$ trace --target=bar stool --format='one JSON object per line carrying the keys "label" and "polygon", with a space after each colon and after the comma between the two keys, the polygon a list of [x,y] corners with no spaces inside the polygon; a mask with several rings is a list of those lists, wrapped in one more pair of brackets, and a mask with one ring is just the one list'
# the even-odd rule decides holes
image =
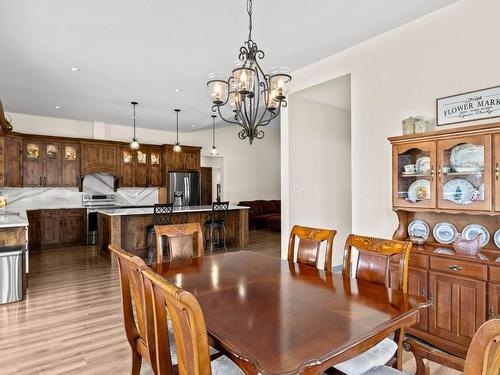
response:
{"label": "bar stool", "polygon": [[166,225],[170,224],[173,210],[173,204],[169,203],[169,204],[154,204],[153,220],[153,224],[147,227],[147,257],[148,261],[152,262],[154,255],[155,247],[154,240],[155,236],[155,232],[154,225]]}
{"label": "bar stool", "polygon": [[[225,222],[227,218],[227,213],[229,205],[229,202],[213,202],[212,205],[211,217],[205,224],[205,229],[206,249],[210,244],[210,251],[213,252],[213,246],[215,245],[219,248],[221,244],[223,245],[226,252],[227,252],[226,243],[226,231]],[[222,242],[221,239],[221,230],[222,232]],[[214,240],[214,233],[216,238]]]}

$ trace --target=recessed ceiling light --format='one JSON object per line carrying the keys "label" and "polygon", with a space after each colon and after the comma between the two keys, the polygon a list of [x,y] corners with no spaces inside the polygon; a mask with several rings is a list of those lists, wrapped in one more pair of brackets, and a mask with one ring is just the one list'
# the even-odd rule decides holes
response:
{"label": "recessed ceiling light", "polygon": [[57,105],[56,106],[55,104],[54,109],[59,110],[61,107]]}
{"label": "recessed ceiling light", "polygon": [[73,72],[78,72],[80,69],[76,67],[72,66],[74,67],[70,67],[69,70]]}
{"label": "recessed ceiling light", "polygon": [[177,93],[179,93],[183,91],[181,88],[176,88],[175,91]]}
{"label": "recessed ceiling light", "polygon": [[194,128],[197,126],[194,124],[192,124],[191,127]]}

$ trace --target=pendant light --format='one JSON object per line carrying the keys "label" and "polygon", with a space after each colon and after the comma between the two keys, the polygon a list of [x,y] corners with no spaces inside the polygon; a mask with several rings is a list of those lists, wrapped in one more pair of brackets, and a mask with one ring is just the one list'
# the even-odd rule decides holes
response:
{"label": "pendant light", "polygon": [[211,115],[211,116],[213,120],[213,143],[212,148],[210,152],[211,155],[218,155],[218,151],[215,144],[215,120],[217,116],[215,115]]}
{"label": "pendant light", "polygon": [[136,138],[136,106],[138,103],[134,101],[130,102],[133,106],[133,125],[134,133],[132,141],[130,143],[130,147],[132,150],[136,150],[139,149],[140,145],[137,139]]}
{"label": "pendant light", "polygon": [[179,142],[179,112],[182,110],[178,109],[175,109],[177,120],[177,127],[176,134],[177,134],[176,138],[176,142],[173,148],[173,151],[176,152],[181,152],[182,150],[182,148]]}

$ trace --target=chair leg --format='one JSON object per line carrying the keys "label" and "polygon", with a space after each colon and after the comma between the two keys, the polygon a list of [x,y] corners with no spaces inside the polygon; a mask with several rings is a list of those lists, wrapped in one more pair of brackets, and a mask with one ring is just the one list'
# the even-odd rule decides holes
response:
{"label": "chair leg", "polygon": [[154,253],[153,240],[152,241],[153,236],[151,232],[148,232],[147,235],[147,253],[146,257],[148,261],[152,261]]}
{"label": "chair leg", "polygon": [[140,354],[137,352],[138,351],[132,350],[132,362],[131,375],[139,375],[140,373],[142,362],[142,358]]}
{"label": "chair leg", "polygon": [[396,331],[394,335],[394,341],[397,343],[398,347],[396,354],[396,360],[393,365],[393,367],[400,371],[402,371],[403,356],[403,342],[405,338],[405,330],[402,328]]}
{"label": "chair leg", "polygon": [[210,226],[210,252],[213,253],[213,228],[214,227]]}

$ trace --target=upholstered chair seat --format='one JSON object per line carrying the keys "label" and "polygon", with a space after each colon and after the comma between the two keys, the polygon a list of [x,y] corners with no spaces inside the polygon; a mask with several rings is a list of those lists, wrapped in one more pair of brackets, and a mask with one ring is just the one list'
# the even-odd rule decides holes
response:
{"label": "upholstered chair seat", "polygon": [[377,366],[371,369],[364,373],[364,375],[410,375],[409,373],[403,372],[388,366],[380,365],[382,366]]}
{"label": "upholstered chair seat", "polygon": [[354,358],[336,365],[334,367],[338,370],[349,375],[361,375],[373,368],[385,365],[395,355],[398,348],[396,342],[388,338],[386,338],[375,346]]}

